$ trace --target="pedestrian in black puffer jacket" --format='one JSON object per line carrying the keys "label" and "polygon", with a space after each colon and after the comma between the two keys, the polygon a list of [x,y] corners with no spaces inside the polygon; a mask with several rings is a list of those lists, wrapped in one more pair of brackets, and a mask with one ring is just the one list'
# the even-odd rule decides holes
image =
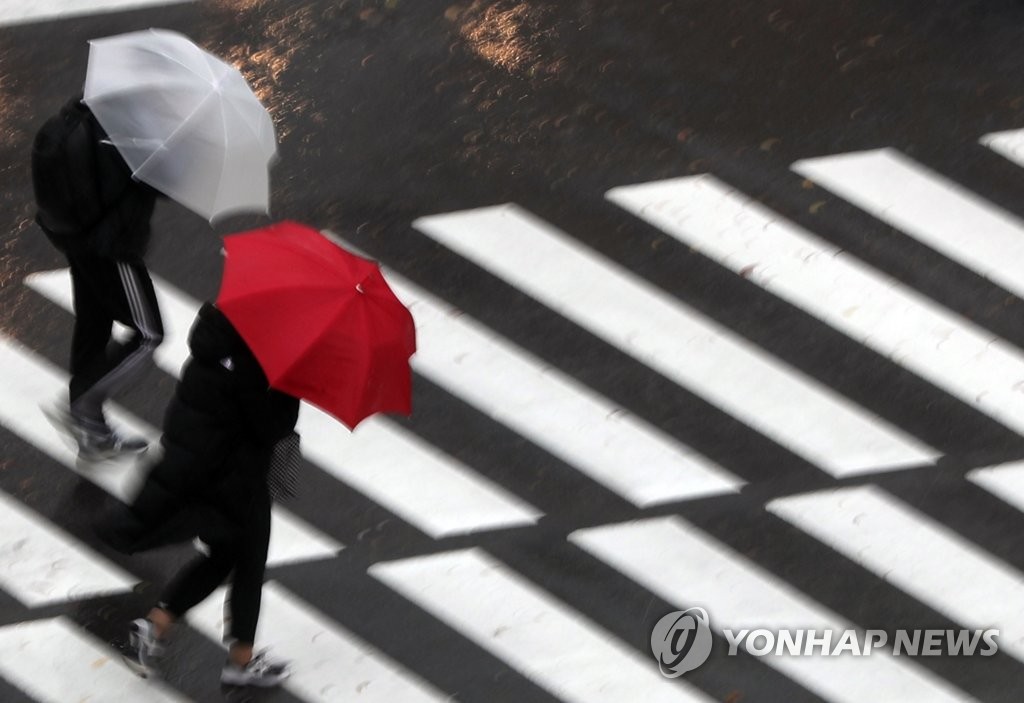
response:
{"label": "pedestrian in black puffer jacket", "polygon": [[191,356],[165,417],[162,459],[152,467],[134,501],[100,526],[100,536],[119,552],[132,553],[198,537],[209,549],[209,554],[198,557],[172,580],[147,618],[134,621],[129,639],[131,652],[125,658],[140,674],[147,675],[163,649],[165,636],[173,623],[204,599],[233,573],[229,603],[231,649],[221,677],[226,684],[274,685],[287,675],[283,666],[252,655],[270,533],[271,500],[266,479],[274,450],[292,438],[300,403],[295,397],[270,389],[265,375],[252,353],[224,315],[212,304],[203,305],[190,336]]}

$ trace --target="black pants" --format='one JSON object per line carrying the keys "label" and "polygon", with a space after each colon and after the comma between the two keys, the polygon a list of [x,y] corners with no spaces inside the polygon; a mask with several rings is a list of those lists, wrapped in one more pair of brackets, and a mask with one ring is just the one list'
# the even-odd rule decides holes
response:
{"label": "black pants", "polygon": [[[68,255],[74,295],[75,320],[71,350],[70,408],[72,415],[89,429],[101,433],[109,431],[103,412],[103,402],[134,379],[143,371],[163,337],[163,326],[151,278],[142,262],[124,262],[87,254]],[[114,342],[112,335],[114,321],[131,329],[131,338],[123,343]]]}
{"label": "black pants", "polygon": [[161,606],[179,619],[208,596],[232,574],[231,586],[226,605],[226,619],[225,638],[248,644],[254,643],[259,616],[271,525],[271,501],[265,489],[257,494],[244,521],[228,521],[221,515],[205,517],[199,535],[210,548],[210,553],[196,558],[175,577],[162,594]]}

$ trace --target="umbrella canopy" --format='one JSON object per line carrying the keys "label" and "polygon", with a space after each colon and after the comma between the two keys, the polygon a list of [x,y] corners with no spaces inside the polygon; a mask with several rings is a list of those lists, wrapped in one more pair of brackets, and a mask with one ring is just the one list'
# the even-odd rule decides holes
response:
{"label": "umbrella canopy", "polygon": [[249,345],[273,387],[313,403],[352,428],[374,412],[411,412],[411,373],[409,359],[416,349],[413,317],[388,286],[376,264],[344,250],[316,230],[296,222],[282,222],[264,228],[225,237],[225,271],[216,304]]}
{"label": "umbrella canopy", "polygon": [[276,138],[271,118],[238,70],[201,48],[181,34],[167,30],[151,29],[91,40],[83,102],[87,104],[137,177],[212,222],[222,215],[240,211],[269,211],[269,168],[276,157]]}

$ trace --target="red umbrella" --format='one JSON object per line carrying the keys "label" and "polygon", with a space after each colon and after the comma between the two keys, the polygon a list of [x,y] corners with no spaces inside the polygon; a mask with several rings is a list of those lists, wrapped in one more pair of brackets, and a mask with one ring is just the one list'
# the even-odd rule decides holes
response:
{"label": "red umbrella", "polygon": [[221,288],[216,303],[250,347],[265,372],[272,387],[313,403],[352,428],[369,415],[379,412],[411,413],[411,374],[409,359],[416,349],[413,317],[384,281],[378,266],[341,248],[315,229],[295,222],[281,222],[267,227],[225,237],[226,260]]}

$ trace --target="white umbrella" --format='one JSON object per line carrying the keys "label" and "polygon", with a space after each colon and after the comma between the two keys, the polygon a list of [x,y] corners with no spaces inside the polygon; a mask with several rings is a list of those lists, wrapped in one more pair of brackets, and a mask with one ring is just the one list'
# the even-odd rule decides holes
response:
{"label": "white umbrella", "polygon": [[234,211],[269,211],[269,168],[276,157],[276,138],[272,120],[239,71],[174,31],[151,29],[91,40],[84,99],[139,181],[147,183],[210,221]]}

